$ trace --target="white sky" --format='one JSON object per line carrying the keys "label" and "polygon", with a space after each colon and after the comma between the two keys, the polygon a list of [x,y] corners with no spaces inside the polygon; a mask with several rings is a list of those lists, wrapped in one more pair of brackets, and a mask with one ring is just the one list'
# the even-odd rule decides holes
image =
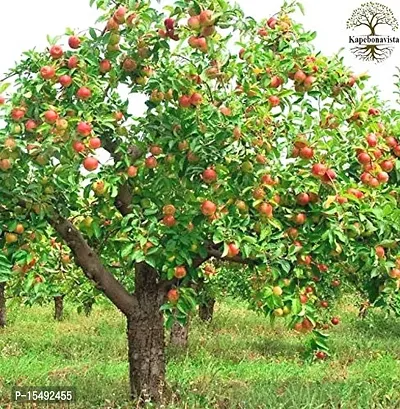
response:
{"label": "white sky", "polygon": [[[89,8],[89,0],[31,0],[19,0],[17,5],[13,1],[1,0],[0,5],[0,14],[3,18],[0,27],[1,48],[0,73],[4,72],[13,65],[23,51],[35,47],[43,47],[47,45],[46,35],[56,36],[63,33],[65,27],[82,30],[93,24],[99,14],[95,8]],[[348,38],[350,32],[345,29],[346,22],[355,8],[359,6],[367,0],[338,0],[334,1],[322,0],[302,0],[305,10],[306,16],[299,14],[296,18],[302,22],[307,29],[317,31],[318,35],[315,41],[315,47],[326,55],[331,55],[341,48],[346,47],[344,54],[346,64],[352,67],[355,73],[368,71],[372,77],[371,84],[378,85],[382,92],[382,97],[394,101],[393,90],[393,76],[396,64],[400,64],[400,44],[396,47],[394,52],[388,60],[379,64],[358,61],[349,51]],[[267,17],[279,10],[282,0],[237,0],[247,14],[258,18]],[[383,4],[389,6],[400,22],[400,2],[396,0],[378,0]],[[168,4],[171,0],[163,0],[162,4]],[[396,34],[400,37],[400,30]]]}

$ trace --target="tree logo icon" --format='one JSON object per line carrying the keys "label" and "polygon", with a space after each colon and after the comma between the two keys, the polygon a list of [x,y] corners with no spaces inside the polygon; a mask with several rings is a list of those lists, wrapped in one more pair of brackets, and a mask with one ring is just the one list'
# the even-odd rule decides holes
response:
{"label": "tree logo icon", "polygon": [[391,56],[395,45],[399,43],[400,39],[392,34],[399,27],[397,18],[394,15],[390,8],[382,4],[373,2],[368,2],[355,9],[347,22],[347,28],[361,33],[349,36],[349,43],[354,45],[351,49],[352,53],[359,59],[363,61],[372,61],[376,63],[382,62]]}

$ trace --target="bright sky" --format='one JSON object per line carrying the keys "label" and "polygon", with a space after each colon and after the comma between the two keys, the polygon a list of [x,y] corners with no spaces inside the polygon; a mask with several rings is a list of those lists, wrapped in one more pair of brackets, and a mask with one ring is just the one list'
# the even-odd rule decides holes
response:
{"label": "bright sky", "polygon": [[[18,6],[12,1],[2,0],[0,6],[0,14],[3,18],[0,27],[1,48],[0,73],[4,72],[13,65],[23,51],[35,47],[43,47],[47,45],[46,34],[54,36],[63,33],[66,26],[75,29],[84,29],[95,21],[98,15],[97,9],[89,7],[89,0],[34,0],[18,0]],[[346,20],[350,17],[353,10],[361,5],[366,0],[337,0],[333,2],[326,0],[302,0],[306,13],[305,17],[299,14],[297,17],[308,29],[317,31],[318,35],[315,41],[316,47],[327,55],[331,55],[341,48],[346,47],[344,54],[346,63],[353,68],[355,73],[368,71],[372,77],[371,84],[378,85],[382,92],[382,96],[386,99],[394,100],[393,93],[393,75],[396,71],[395,67],[400,59],[400,43],[396,48],[391,57],[385,62],[378,64],[358,61],[349,50],[348,39],[350,32],[346,30]],[[267,17],[279,10],[282,0],[237,0],[246,13],[257,18]],[[391,8],[395,16],[400,20],[400,2],[396,0],[378,0]],[[163,0],[163,4],[170,3],[170,0]],[[400,35],[400,29],[396,35]]]}

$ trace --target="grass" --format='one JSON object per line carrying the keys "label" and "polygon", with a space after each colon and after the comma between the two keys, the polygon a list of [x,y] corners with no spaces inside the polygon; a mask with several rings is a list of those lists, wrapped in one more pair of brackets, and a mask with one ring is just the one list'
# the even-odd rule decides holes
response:
{"label": "grass", "polygon": [[[184,353],[168,349],[168,383],[173,393],[173,401],[164,409],[340,409],[389,409],[400,408],[400,391],[398,387],[400,378],[400,324],[392,318],[384,318],[379,312],[370,313],[366,320],[359,320],[355,311],[344,307],[340,312],[342,323],[332,333],[333,354],[330,360],[316,363],[305,362],[302,358],[304,338],[279,326],[271,327],[265,318],[247,310],[244,305],[229,301],[217,306],[214,323],[207,326],[195,319],[192,324],[189,350]],[[89,409],[94,408],[121,409],[136,407],[128,400],[128,386],[126,354],[125,325],[123,317],[111,307],[97,307],[90,318],[76,314],[72,307],[67,307],[66,318],[62,323],[53,322],[51,307],[18,308],[10,311],[10,325],[0,332],[0,408],[13,408],[22,407],[10,404],[10,392],[13,385],[74,385],[78,393],[78,400],[69,409]]]}

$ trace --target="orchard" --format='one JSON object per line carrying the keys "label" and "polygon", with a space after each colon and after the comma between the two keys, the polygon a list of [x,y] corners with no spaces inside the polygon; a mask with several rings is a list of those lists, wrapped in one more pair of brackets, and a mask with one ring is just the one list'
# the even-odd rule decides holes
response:
{"label": "orchard", "polygon": [[[184,325],[198,302],[212,306],[215,297],[236,296],[273,321],[283,319],[294,332],[312,334],[310,348],[316,361],[329,358],[328,330],[342,324],[332,309],[344,290],[360,294],[366,302],[399,314],[400,253],[398,247],[400,223],[398,176],[400,149],[398,113],[381,101],[375,92],[366,90],[367,76],[351,73],[340,56],[328,58],[311,46],[316,33],[308,32],[290,16],[301,5],[287,2],[276,15],[258,22],[227,0],[177,1],[161,13],[147,1],[123,0],[118,5],[106,0],[90,0],[101,10],[103,30],[95,28],[51,38],[47,50],[30,50],[6,76],[14,81],[13,93],[6,79],[0,86],[1,116],[5,124],[0,131],[0,168],[1,224],[0,287],[30,303],[71,295],[90,308],[99,293],[105,295],[126,318],[131,397],[149,396],[155,403],[164,400],[166,387],[165,326]],[[121,86],[147,98],[145,114],[137,118],[130,114],[130,101],[121,97]],[[102,160],[100,148],[108,152],[110,159]]]}

